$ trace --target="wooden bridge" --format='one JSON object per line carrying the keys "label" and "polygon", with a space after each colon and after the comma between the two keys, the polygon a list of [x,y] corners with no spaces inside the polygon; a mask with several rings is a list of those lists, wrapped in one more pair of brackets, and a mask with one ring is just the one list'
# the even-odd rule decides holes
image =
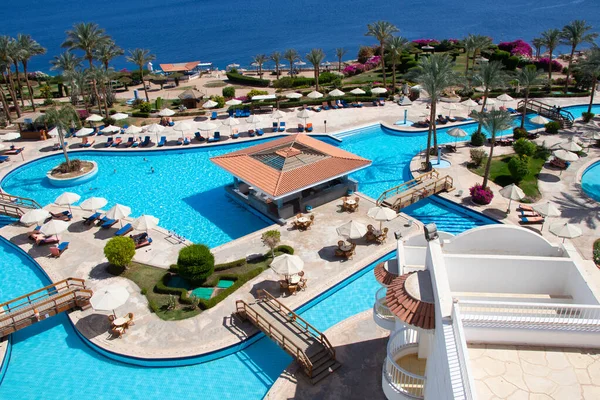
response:
{"label": "wooden bridge", "polygon": [[[573,127],[574,117],[570,112],[566,110],[559,110],[549,105],[536,100],[528,99],[527,106],[525,112],[533,112],[557,122],[559,122],[563,129],[568,128],[566,129]],[[524,105],[524,100],[520,100],[518,104],[518,109],[523,111]]]}
{"label": "wooden bridge", "polygon": [[6,193],[0,193],[0,214],[18,218],[28,211],[34,209],[42,208],[35,200],[27,198],[16,196],[10,195]]}
{"label": "wooden bridge", "polygon": [[71,310],[77,307],[82,309],[86,309],[90,307],[90,299],[93,293],[91,290],[86,288],[84,279],[68,278],[37,290],[4,303],[0,304],[0,338],[45,319],[63,312]]}
{"label": "wooden bridge", "polygon": [[242,300],[236,301],[237,314],[242,318],[250,321],[299,362],[312,384],[319,382],[341,366],[335,357],[335,351],[328,340],[323,334],[294,312],[276,299],[265,290],[258,290],[259,298],[257,302],[249,304]]}
{"label": "wooden bridge", "polygon": [[434,169],[415,178],[383,192],[376,201],[377,206],[383,206],[388,207],[396,211],[415,203],[420,200],[443,191],[450,191],[454,189],[453,184],[453,178],[448,175],[440,177],[438,171]]}

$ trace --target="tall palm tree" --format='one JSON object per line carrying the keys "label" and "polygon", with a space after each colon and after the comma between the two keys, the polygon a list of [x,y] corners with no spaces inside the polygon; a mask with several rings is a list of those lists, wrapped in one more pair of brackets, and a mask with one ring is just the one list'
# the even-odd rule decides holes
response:
{"label": "tall palm tree", "polygon": [[[51,70],[57,70],[62,71],[64,77],[69,83],[71,97],[73,104],[76,104],[78,96],[76,88],[74,85],[74,81],[71,73],[81,66],[81,59],[79,58],[73,53],[69,51],[65,51],[59,55],[52,58],[54,59],[50,61],[51,65]],[[86,101],[86,110],[88,109]]]}
{"label": "tall palm tree", "polygon": [[306,60],[313,65],[314,71],[314,75],[316,90],[317,92],[319,89],[319,78],[320,66],[324,59],[325,55],[322,49],[312,49],[305,57]]}
{"label": "tall palm tree", "polygon": [[465,50],[466,59],[465,68],[465,77],[468,75],[470,54],[474,51],[475,47],[474,35],[472,34],[468,34],[468,35],[463,41],[464,46]]}
{"label": "tall palm tree", "polygon": [[47,110],[43,115],[37,118],[49,126],[54,126],[57,128],[59,140],[61,145],[67,166],[70,171],[71,167],[71,164],[64,141],[64,136],[72,126],[80,127],[80,123],[79,116],[73,107],[66,103],[59,108],[53,107]]}
{"label": "tall palm tree", "polygon": [[475,66],[475,61],[478,55],[480,55],[482,50],[489,48],[492,44],[492,41],[490,37],[483,35],[473,35],[472,39],[473,41],[473,53],[472,57],[473,61],[472,66],[473,71]]}
{"label": "tall palm tree", "polygon": [[561,34],[561,39],[563,44],[571,46],[571,51],[567,71],[564,93],[568,92],[569,77],[570,79],[574,54],[578,46],[583,43],[589,43],[593,44],[598,35],[597,33],[590,33],[592,27],[583,20],[575,20],[563,27]]}
{"label": "tall palm tree", "polygon": [[143,76],[144,66],[155,59],[155,55],[151,54],[148,49],[135,48],[137,49],[129,50],[129,54],[126,58],[127,61],[136,65],[137,65],[140,71],[140,75],[144,89],[146,100],[149,103],[149,97],[146,86],[144,82]]}
{"label": "tall palm tree", "polygon": [[396,26],[389,22],[380,20],[373,23],[367,25],[367,32],[364,36],[371,36],[375,38],[380,44],[380,51],[382,67],[383,75],[383,85],[386,86],[386,73],[384,55],[385,42],[390,39],[393,34],[400,31]]}
{"label": "tall palm tree", "polygon": [[459,79],[453,70],[453,63],[451,57],[444,53],[435,53],[428,57],[423,57],[419,62],[418,68],[412,71],[408,75],[409,78],[414,78],[429,95],[431,100],[429,125],[426,158],[426,163],[429,164],[430,158],[431,141],[433,136],[433,146],[435,154],[438,150],[437,141],[437,132],[435,123],[437,103],[445,89],[457,83]]}
{"label": "tall palm tree", "polygon": [[7,86],[16,112],[18,117],[21,117],[21,110],[18,103],[17,96],[10,66],[13,64],[12,52],[11,43],[14,39],[8,36],[0,36],[0,62],[4,68],[2,75],[4,79],[4,82],[7,82]]}
{"label": "tall palm tree", "polygon": [[[473,77],[475,84],[484,88],[484,95],[481,110],[482,114],[485,110],[490,90],[503,87],[506,85],[508,78],[504,71],[504,67],[502,63],[498,61],[494,61],[482,64],[480,70]],[[481,132],[482,122],[480,119],[477,131],[479,133]]]}
{"label": "tall palm tree", "polygon": [[396,85],[396,66],[401,60],[402,54],[409,46],[409,42],[406,38],[399,36],[394,36],[387,41],[387,47],[389,51],[390,60],[392,65],[392,93],[395,93]]}
{"label": "tall palm tree", "polygon": [[[78,23],[73,26],[73,29],[66,31],[67,36],[65,41],[63,42],[62,47],[72,50],[79,50],[84,53],[84,57],[88,62],[89,68],[93,68],[93,63],[96,51],[101,47],[111,42],[110,37],[106,35],[104,29],[100,28],[96,23]],[[101,114],[101,107],[99,95],[95,79],[92,81],[92,87],[98,103],[98,108]]]}
{"label": "tall palm tree", "polygon": [[275,64],[276,78],[279,79],[280,75],[280,65],[282,58],[281,52],[275,51],[270,55],[270,58]]}
{"label": "tall palm tree", "polygon": [[343,57],[347,54],[347,49],[343,48],[336,48],[335,50],[336,56],[338,60],[338,72],[341,72],[342,62]]}
{"label": "tall palm tree", "polygon": [[[12,124],[12,118],[11,116],[9,103],[4,91],[3,87],[0,85],[0,99],[5,116],[8,122]],[[7,67],[7,66],[1,59],[0,61],[0,72],[4,78]]]}
{"label": "tall palm tree", "polygon": [[532,44],[535,49],[535,57],[538,61],[539,60],[541,53],[542,49],[544,46],[544,39],[542,38],[536,38],[532,39]]}
{"label": "tall palm tree", "polygon": [[516,78],[518,80],[519,84],[524,90],[525,97],[524,98],[524,108],[522,114],[520,127],[524,128],[526,112],[529,98],[529,93],[531,88],[535,85],[540,83],[541,79],[541,73],[537,70],[535,66],[531,65],[523,68],[517,73]]}
{"label": "tall palm tree", "polygon": [[46,49],[43,47],[29,35],[18,34],[17,38],[17,42],[19,46],[21,55],[20,59],[22,64],[31,103],[33,111],[36,111],[33,95],[33,91],[28,75],[28,71],[27,69],[29,60],[34,56],[38,55],[42,55],[46,53]]}
{"label": "tall palm tree", "polygon": [[587,112],[591,114],[598,79],[600,76],[600,47],[593,47],[588,53],[585,60],[578,63],[578,68],[586,75],[590,77],[592,81],[590,101],[589,103]]}
{"label": "tall palm tree", "polygon": [[25,107],[20,75],[19,68],[19,63],[22,58],[22,54],[21,49],[19,44],[16,39],[11,38],[9,45],[9,52],[11,55],[10,57],[12,60],[15,71],[16,78],[15,83],[17,95],[19,96],[22,107]]}
{"label": "tall palm tree", "polygon": [[[553,53],[560,43],[561,36],[561,32],[557,29],[549,29],[541,33],[542,45],[547,48],[549,54],[549,58],[550,62],[549,61],[548,79],[551,80],[552,78],[552,61]],[[550,86],[552,83],[550,81]]]}
{"label": "tall palm tree", "polygon": [[488,112],[475,112],[475,117],[482,122],[484,127],[491,134],[491,146],[484,172],[482,187],[483,189],[487,188],[490,173],[490,169],[492,161],[496,135],[501,132],[510,129],[512,126],[513,119],[509,112],[502,110],[495,110],[495,109]]}
{"label": "tall palm tree", "polygon": [[95,66],[92,68],[87,70],[86,73],[90,81],[95,80],[99,84],[102,94],[103,104],[106,117],[109,115],[108,92],[108,87],[112,77],[114,70],[110,69],[106,70],[103,68],[99,68]]}
{"label": "tall palm tree", "polygon": [[70,70],[64,73],[65,78],[71,83],[72,91],[72,98],[77,102],[78,97],[81,96],[84,103],[85,108],[88,113],[90,112],[90,107],[88,99],[89,97],[86,89],[89,85],[89,77],[87,73],[80,68],[76,68],[78,69]]}
{"label": "tall palm tree", "polygon": [[264,64],[264,63],[268,61],[268,56],[264,54],[259,54],[253,57],[253,64],[255,64],[258,68],[258,73],[260,78],[262,79],[263,73],[262,69]]}
{"label": "tall palm tree", "polygon": [[288,49],[284,51],[283,58],[290,63],[290,75],[294,76],[293,75],[294,68],[293,67],[294,62],[298,60],[300,58],[298,52],[294,49]]}

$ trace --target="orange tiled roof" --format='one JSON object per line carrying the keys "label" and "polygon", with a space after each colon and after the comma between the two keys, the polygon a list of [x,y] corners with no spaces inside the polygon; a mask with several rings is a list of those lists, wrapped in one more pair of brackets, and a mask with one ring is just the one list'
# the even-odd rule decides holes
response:
{"label": "orange tiled roof", "polygon": [[166,72],[189,71],[194,69],[200,62],[198,61],[192,61],[194,62],[180,63],[160,64],[161,69],[165,72]]}
{"label": "orange tiled roof", "polygon": [[381,262],[375,267],[374,272],[375,277],[378,282],[385,286],[389,286],[392,282],[394,279],[398,277],[398,275],[390,272],[385,268],[385,262]]}
{"label": "orange tiled roof", "polygon": [[257,188],[268,195],[276,198],[349,173],[369,166],[371,161],[348,152],[303,134],[296,134],[212,158],[210,160],[245,182]]}
{"label": "orange tiled roof", "polygon": [[391,312],[401,320],[410,325],[424,329],[435,329],[435,304],[416,299],[407,291],[405,285],[406,281],[409,277],[418,272],[412,272],[398,277],[387,287],[386,303]]}

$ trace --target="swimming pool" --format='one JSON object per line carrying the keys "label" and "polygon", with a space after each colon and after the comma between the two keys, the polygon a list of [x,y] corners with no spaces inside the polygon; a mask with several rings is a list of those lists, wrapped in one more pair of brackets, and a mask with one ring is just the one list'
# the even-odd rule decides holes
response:
{"label": "swimming pool", "polygon": [[581,180],[581,184],[582,188],[585,193],[596,201],[600,202],[600,162],[596,162],[586,169],[583,174]]}

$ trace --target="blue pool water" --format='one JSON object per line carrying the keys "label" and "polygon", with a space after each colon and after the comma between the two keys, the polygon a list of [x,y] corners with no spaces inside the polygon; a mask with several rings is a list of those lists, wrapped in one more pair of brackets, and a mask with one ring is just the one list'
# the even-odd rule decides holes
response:
{"label": "blue pool water", "polygon": [[600,162],[596,162],[587,169],[582,176],[581,185],[585,193],[595,200],[600,202]]}

